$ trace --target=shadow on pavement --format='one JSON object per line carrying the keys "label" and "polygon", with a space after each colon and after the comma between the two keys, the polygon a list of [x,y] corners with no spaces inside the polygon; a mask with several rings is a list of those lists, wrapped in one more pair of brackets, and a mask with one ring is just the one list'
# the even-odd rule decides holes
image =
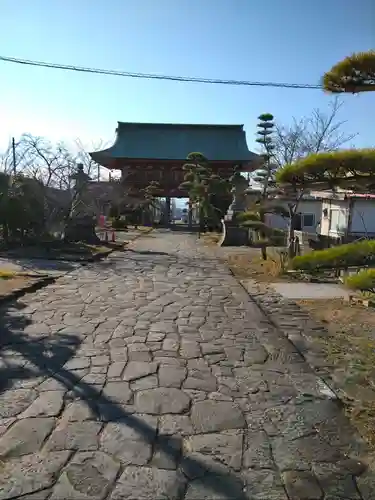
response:
{"label": "shadow on pavement", "polygon": [[37,258],[11,257],[4,257],[0,257],[0,266],[4,269],[9,269],[9,271],[36,272],[36,273],[53,271],[54,272],[67,272],[76,268],[83,263],[79,261],[69,261]]}
{"label": "shadow on pavement", "polygon": [[170,256],[172,255],[166,252],[151,251],[147,250],[135,250],[127,248],[126,247],[125,252],[128,252],[141,255],[154,255],[158,256],[162,255],[166,256]]}
{"label": "shadow on pavement", "polygon": [[[16,381],[41,376],[52,377],[63,385],[88,406],[97,419],[102,421],[123,423],[135,430],[146,443],[155,443],[155,429],[136,416],[128,412],[113,399],[107,396],[93,386],[83,381],[75,374],[64,367],[65,363],[73,357],[81,342],[77,335],[58,334],[51,336],[30,337],[22,330],[32,323],[21,312],[25,307],[20,301],[10,304],[15,314],[10,314],[7,308],[1,308],[0,331],[0,392],[10,388]],[[233,474],[211,466],[195,458],[187,457],[181,457],[181,467],[187,477],[193,479],[198,479],[200,484],[224,498],[235,500],[247,500],[240,479]],[[176,447],[172,439],[162,440],[159,445],[165,454],[174,459],[176,458]],[[27,366],[17,365],[12,364],[12,356],[5,350],[10,350],[14,353],[13,360],[21,355],[26,361]]]}
{"label": "shadow on pavement", "polygon": [[[23,330],[33,323],[21,313],[25,306],[19,301],[13,303],[9,306],[3,306],[0,311],[0,393],[12,387],[16,382],[46,375],[49,372],[57,370],[73,357],[80,344],[80,338],[74,334],[44,335],[38,335],[31,337]],[[33,362],[34,358],[40,358],[38,363]]]}

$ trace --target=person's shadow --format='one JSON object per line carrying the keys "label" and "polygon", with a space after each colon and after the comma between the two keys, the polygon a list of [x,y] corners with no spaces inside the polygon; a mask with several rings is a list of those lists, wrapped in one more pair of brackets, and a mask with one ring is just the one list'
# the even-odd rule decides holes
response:
{"label": "person's shadow", "polygon": [[[21,312],[25,306],[19,301],[11,304],[11,313],[4,305],[0,310],[0,393],[11,388],[14,383],[22,379],[44,376],[51,377],[63,385],[88,406],[97,419],[106,422],[119,422],[134,429],[145,442],[152,444],[155,439],[155,429],[135,415],[129,413],[113,399],[107,396],[93,386],[83,381],[75,374],[63,366],[74,356],[81,343],[79,336],[74,334],[74,326],[71,334],[57,334],[53,337],[41,335],[30,339],[24,328],[31,323]],[[229,470],[224,472],[222,468],[212,466],[194,457],[182,456],[180,460],[180,467],[187,478],[197,478],[202,487],[210,490],[224,499],[237,500],[244,500],[248,499],[244,492],[242,481],[233,473]],[[174,438],[159,441],[160,450],[174,461],[176,457],[176,444]],[[14,358],[21,357],[27,361],[27,367],[20,365],[13,366],[10,352],[14,353]]]}

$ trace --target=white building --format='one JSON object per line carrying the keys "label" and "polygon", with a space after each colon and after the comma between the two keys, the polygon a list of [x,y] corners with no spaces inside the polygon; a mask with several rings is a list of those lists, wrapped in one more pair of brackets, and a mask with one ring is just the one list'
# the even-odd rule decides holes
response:
{"label": "white building", "polygon": [[[297,212],[299,216],[296,229],[310,233],[316,233],[334,239],[340,238],[344,236],[354,239],[365,236],[370,237],[375,237],[375,195],[369,194],[358,194],[350,192],[341,191],[336,193],[328,192],[312,192],[306,197],[299,202]],[[274,228],[287,229],[288,225],[288,220],[278,215],[270,214],[267,219],[267,224]],[[280,204],[287,207],[288,201],[280,201]]]}
{"label": "white building", "polygon": [[[314,196],[309,196],[299,202],[297,210],[296,225],[296,229],[308,232],[316,232],[319,228],[322,216],[322,199]],[[267,214],[267,225],[272,227],[286,230],[288,227],[288,219],[280,215],[272,214]],[[281,201],[277,204],[288,208],[288,201]]]}
{"label": "white building", "polygon": [[354,239],[364,236],[371,237],[375,237],[375,195],[369,194],[359,194],[342,192],[333,197],[331,192],[322,197],[322,213],[320,234],[333,238],[339,238],[346,235]]}

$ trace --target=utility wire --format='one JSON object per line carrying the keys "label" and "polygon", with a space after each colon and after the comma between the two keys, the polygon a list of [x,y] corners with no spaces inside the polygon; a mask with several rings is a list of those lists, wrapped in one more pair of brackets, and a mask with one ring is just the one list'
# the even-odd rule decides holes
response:
{"label": "utility wire", "polygon": [[110,70],[69,65],[22,59],[3,56],[0,56],[0,61],[39,67],[95,74],[99,74],[126,77],[130,78],[147,79],[175,81],[211,84],[216,84],[237,86],[272,87],[302,89],[322,89],[322,85],[289,83],[268,82],[216,79],[212,79],[196,77],[191,77],[164,75],[131,72],[114,70]]}

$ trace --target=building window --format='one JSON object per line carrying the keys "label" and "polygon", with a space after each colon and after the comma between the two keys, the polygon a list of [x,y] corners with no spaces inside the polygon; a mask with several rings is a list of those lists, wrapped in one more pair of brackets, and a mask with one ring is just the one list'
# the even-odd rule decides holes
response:
{"label": "building window", "polygon": [[303,227],[314,227],[315,225],[315,214],[303,214]]}
{"label": "building window", "polygon": [[339,209],[332,209],[330,210],[329,231],[340,233],[344,232],[347,224],[345,210]]}

